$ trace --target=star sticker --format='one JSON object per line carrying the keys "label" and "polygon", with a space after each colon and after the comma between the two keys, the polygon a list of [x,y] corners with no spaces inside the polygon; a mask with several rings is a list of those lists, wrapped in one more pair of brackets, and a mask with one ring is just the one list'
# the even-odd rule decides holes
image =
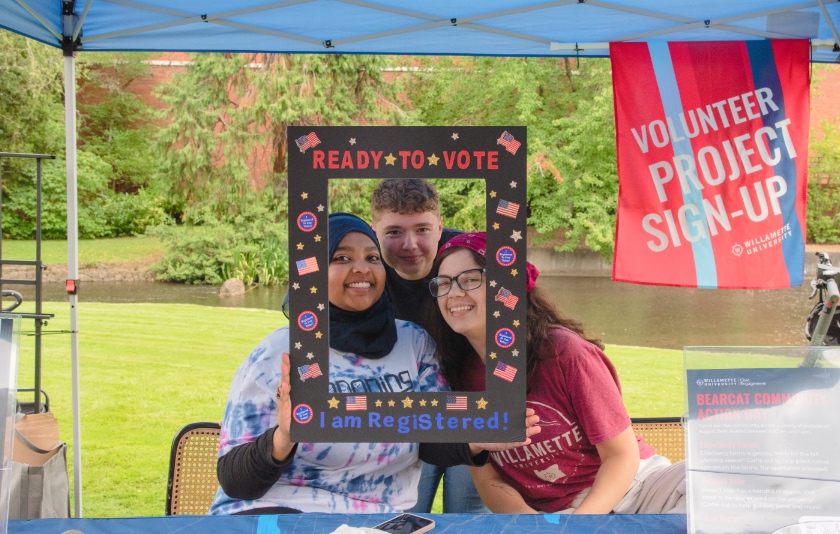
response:
{"label": "star sticker", "polygon": [[390,407],[394,407],[395,405],[395,401],[392,399],[388,401],[388,406]]}
{"label": "star sticker", "polygon": [[302,243],[298,243],[297,246],[297,250],[302,250],[304,249],[304,245]]}
{"label": "star sticker", "polygon": [[321,240],[321,236],[319,235],[315,235],[314,237],[314,241],[316,242],[320,242]]}
{"label": "star sticker", "polygon": [[515,348],[512,352],[512,356],[517,357],[518,357],[519,351],[516,349]]}
{"label": "star sticker", "polygon": [[312,294],[316,294],[317,292],[317,287],[313,286],[310,289],[310,293]]}
{"label": "star sticker", "polygon": [[317,306],[317,307],[319,311],[323,311],[325,308],[324,304],[323,303],[319,303]]}
{"label": "star sticker", "polygon": [[337,409],[339,405],[339,400],[334,397],[330,398],[328,401],[330,409],[335,408]]}
{"label": "star sticker", "polygon": [[295,348],[299,350],[300,348],[301,350],[302,344],[300,342],[296,342],[295,344]]}
{"label": "star sticker", "polygon": [[496,353],[495,352],[491,352],[489,355],[490,358],[492,359],[496,359],[497,357]]}
{"label": "star sticker", "polygon": [[315,337],[318,339],[321,339],[323,336],[323,334],[319,331],[315,333]]}
{"label": "star sticker", "polygon": [[310,360],[314,358],[314,354],[312,352],[308,352],[306,356],[308,360],[309,358]]}
{"label": "star sticker", "polygon": [[516,269],[512,269],[511,271],[511,275],[515,277],[516,276],[518,275],[518,270]]}
{"label": "star sticker", "polygon": [[453,140],[457,140],[459,137],[460,136],[456,133],[453,133],[451,137],[452,137]]}
{"label": "star sticker", "polygon": [[515,327],[519,327],[520,325],[520,321],[518,320],[514,320],[513,322],[513,326]]}
{"label": "star sticker", "polygon": [[483,396],[482,398],[476,401],[478,409],[486,409],[488,402],[483,399]]}
{"label": "star sticker", "polygon": [[491,191],[489,194],[489,195],[491,198],[495,198],[497,194],[495,191]]}
{"label": "star sticker", "polygon": [[382,401],[379,399],[377,399],[375,403],[375,404],[377,407],[381,407],[382,405]]}
{"label": "star sticker", "polygon": [[406,398],[402,400],[403,406],[405,408],[412,408],[413,400],[411,399],[407,396]]}
{"label": "star sticker", "polygon": [[419,402],[420,406],[426,407],[427,402],[425,399],[421,399]]}
{"label": "star sticker", "polygon": [[500,224],[498,222],[494,222],[493,225],[492,224],[494,230],[498,230],[500,228]]}
{"label": "star sticker", "polygon": [[356,139],[354,138],[350,138],[349,142],[351,145],[355,145],[356,143]]}
{"label": "star sticker", "polygon": [[512,188],[516,188],[517,187],[517,183],[516,181],[512,181],[510,184],[511,189]]}
{"label": "star sticker", "polygon": [[308,199],[308,193],[305,192],[301,194],[301,198],[305,200],[306,199]]}
{"label": "star sticker", "polygon": [[493,313],[494,317],[498,318],[500,316],[500,312],[497,310]]}
{"label": "star sticker", "polygon": [[325,208],[324,207],[324,206],[319,204],[317,207],[317,211],[319,212],[323,212]]}
{"label": "star sticker", "polygon": [[389,153],[389,155],[385,157],[386,164],[389,165],[394,165],[394,163],[396,159],[396,157],[394,157],[392,153]]}
{"label": "star sticker", "polygon": [[300,286],[299,283],[295,282],[294,284],[293,282],[292,288],[295,290],[299,289]]}
{"label": "star sticker", "polygon": [[436,407],[438,405],[438,401],[437,399],[433,399],[431,402],[431,405]]}
{"label": "star sticker", "polygon": [[432,155],[427,158],[429,163],[429,165],[434,165],[436,166],[440,158],[439,158],[433,153]]}
{"label": "star sticker", "polygon": [[518,240],[522,239],[521,232],[522,231],[513,231],[512,235],[510,237],[515,241],[513,242],[518,242]]}
{"label": "star sticker", "polygon": [[491,287],[496,287],[497,283],[495,280],[491,280],[489,283]]}

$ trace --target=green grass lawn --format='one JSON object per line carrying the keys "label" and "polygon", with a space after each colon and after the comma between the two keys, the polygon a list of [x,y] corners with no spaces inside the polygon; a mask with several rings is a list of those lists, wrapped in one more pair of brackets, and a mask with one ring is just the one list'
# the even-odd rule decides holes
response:
{"label": "green grass lawn", "polygon": [[[165,247],[157,237],[137,236],[139,237],[108,238],[88,240],[79,240],[79,264],[93,264],[115,262],[150,262],[155,261],[165,253]],[[34,260],[36,256],[35,241],[31,240],[18,241],[5,239],[2,242],[2,254],[4,259],[24,260]],[[48,264],[58,263],[66,264],[68,259],[67,244],[66,240],[42,240],[41,249],[42,262]]]}
{"label": "green grass lawn", "polygon": [[631,417],[651,417],[682,416],[684,408],[683,351],[654,348],[608,345],[605,351],[615,365],[618,371],[624,400]]}
{"label": "green grass lawn", "polygon": [[[85,517],[156,516],[164,513],[170,447],[173,436],[185,424],[198,421],[220,421],[233,372],[262,337],[287,322],[279,311],[217,308],[174,304],[117,304],[80,302],[79,308],[79,332],[83,506]],[[626,401],[632,416],[661,416],[682,414],[682,351],[610,346],[606,350],[619,369]],[[57,315],[44,330],[42,356],[42,387],[50,394],[51,408],[59,420],[61,436],[72,448],[70,336],[61,332],[69,329],[69,306],[65,303],[47,302],[44,311]],[[22,341],[18,387],[32,387],[33,359],[33,336],[24,335]],[[32,334],[32,321],[24,321],[23,332]],[[72,452],[68,451],[72,478]]]}
{"label": "green grass lawn", "polygon": [[[163,515],[164,511],[170,444],[177,430],[189,422],[220,421],[233,372],[261,338],[287,321],[281,313],[263,310],[231,309],[184,305],[80,303],[79,322],[83,514],[89,517],[109,517]],[[43,336],[42,381],[60,425],[61,437],[72,447],[71,378],[69,335],[57,333]],[[18,387],[32,387],[33,359],[33,337],[25,336],[22,341]],[[57,314],[47,327],[48,331],[66,331],[69,327],[69,306],[64,303],[45,303],[45,312]],[[32,332],[32,321],[25,321],[22,330]],[[72,454],[68,452],[72,477]]]}

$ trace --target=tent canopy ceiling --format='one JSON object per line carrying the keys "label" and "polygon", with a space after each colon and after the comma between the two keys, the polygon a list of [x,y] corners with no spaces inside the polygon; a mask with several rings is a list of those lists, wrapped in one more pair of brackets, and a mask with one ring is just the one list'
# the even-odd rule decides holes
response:
{"label": "tent canopy ceiling", "polygon": [[78,51],[181,51],[451,55],[607,57],[609,41],[684,41],[807,38],[812,40],[812,61],[833,63],[840,61],[840,2],[836,0],[793,1],[789,0],[611,0],[466,0],[291,0],[268,2],[261,0],[103,0],[0,0],[0,26],[58,48],[75,37]]}

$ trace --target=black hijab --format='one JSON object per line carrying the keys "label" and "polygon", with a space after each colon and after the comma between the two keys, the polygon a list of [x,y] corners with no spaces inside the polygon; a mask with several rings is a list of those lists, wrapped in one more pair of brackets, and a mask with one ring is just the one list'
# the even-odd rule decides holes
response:
{"label": "black hijab", "polygon": [[[381,297],[374,305],[364,311],[348,311],[329,303],[330,335],[330,347],[338,351],[351,353],[371,359],[379,359],[390,353],[397,341],[397,336],[394,311],[388,298],[387,292],[383,290]],[[369,237],[381,252],[380,244],[375,234],[369,225],[358,217],[347,213],[336,212],[329,215],[329,259],[331,260],[337,248],[344,236],[351,232],[359,232]]]}

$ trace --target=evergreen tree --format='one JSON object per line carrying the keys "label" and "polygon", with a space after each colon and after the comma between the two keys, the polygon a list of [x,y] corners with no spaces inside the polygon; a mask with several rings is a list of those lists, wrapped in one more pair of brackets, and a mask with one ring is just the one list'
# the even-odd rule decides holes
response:
{"label": "evergreen tree", "polygon": [[[562,248],[572,248],[583,245],[610,255],[613,244],[617,183],[609,63],[605,60],[587,60],[579,64],[568,58],[548,58],[442,57],[422,59],[414,75],[404,77],[402,83],[413,106],[412,119],[415,123],[433,125],[525,125],[528,129],[528,173],[529,223],[542,233],[553,235],[557,230],[564,231],[567,242]],[[454,224],[469,228],[484,226],[484,190],[479,183],[465,185],[453,183],[442,187],[459,188],[456,195],[446,195],[447,200],[463,206],[463,210],[458,210]]]}
{"label": "evergreen tree", "polygon": [[[291,125],[339,125],[389,123],[400,121],[394,85],[384,82],[382,71],[386,59],[378,56],[346,55],[218,54],[197,54],[187,72],[160,88],[159,96],[169,106],[165,116],[169,122],[160,135],[161,148],[166,152],[165,174],[169,201],[186,211],[186,218],[195,220],[208,214],[216,217],[231,216],[245,211],[259,194],[281,206],[285,201],[287,127]],[[268,173],[260,175],[254,171],[261,156],[267,160]]]}

